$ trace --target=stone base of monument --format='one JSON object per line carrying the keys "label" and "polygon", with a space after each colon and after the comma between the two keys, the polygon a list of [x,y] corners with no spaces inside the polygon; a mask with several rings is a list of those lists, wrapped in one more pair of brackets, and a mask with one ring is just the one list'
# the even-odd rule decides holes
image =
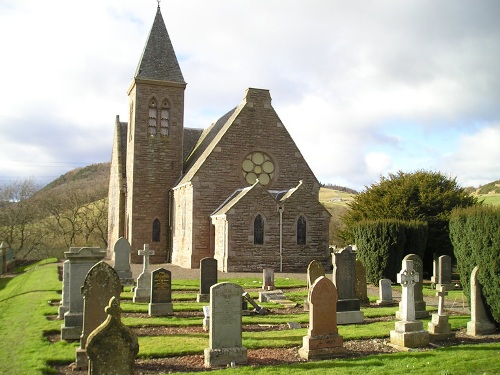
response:
{"label": "stone base of monument", "polygon": [[196,302],[209,302],[210,300],[210,294],[197,294]]}
{"label": "stone base of monument", "polygon": [[415,348],[427,346],[429,343],[429,332],[424,330],[423,329],[423,321],[399,321],[395,323],[395,330],[390,330],[390,343],[394,346],[405,348]]}
{"label": "stone base of monument", "polygon": [[81,349],[79,346],[76,350],[76,354],[75,369],[78,370],[83,370],[88,368],[88,359],[87,354],[85,349]]}
{"label": "stone base of monument", "polygon": [[69,309],[67,306],[60,305],[58,309],[58,319],[62,320],[63,319],[65,314]]}
{"label": "stone base of monument", "polygon": [[275,289],[275,290],[259,292],[259,302],[270,302],[280,304],[286,307],[293,307],[297,306],[297,303],[287,299],[281,290]]}
{"label": "stone base of monument", "polygon": [[149,302],[150,300],[150,288],[141,288],[135,287],[134,290],[133,303],[142,302]]}
{"label": "stone base of monument", "polygon": [[337,319],[337,325],[363,323],[364,321],[364,313],[360,311],[342,311],[336,313]]}
{"label": "stone base of monument", "polygon": [[223,348],[217,349],[205,348],[204,353],[204,366],[207,368],[230,365],[235,364],[242,364],[247,362],[247,349],[244,347],[234,347],[232,348]]}
{"label": "stone base of monument", "polygon": [[[426,302],[424,301],[419,301],[415,302],[415,319],[422,319],[427,318],[429,317],[429,313],[426,309]],[[399,304],[400,308],[396,313],[396,318],[401,320],[401,301]]]}
{"label": "stone base of monument", "polygon": [[446,340],[455,337],[455,333],[451,331],[451,326],[448,321],[448,316],[446,315],[432,314],[431,322],[428,323],[428,329],[431,343],[432,342]]}
{"label": "stone base of monument", "polygon": [[392,306],[396,306],[398,303],[398,301],[390,300],[392,301],[386,300],[376,300],[376,301],[375,305],[379,306],[383,306],[387,307]]}
{"label": "stone base of monument", "polygon": [[334,357],[345,353],[345,349],[343,347],[343,337],[337,334],[333,334],[331,335],[309,336],[303,336],[303,345],[298,352],[300,357],[307,360],[316,359],[325,359]]}
{"label": "stone base of monument", "polygon": [[494,324],[490,322],[486,321],[481,321],[475,322],[470,320],[467,324],[467,329],[466,334],[470,336],[475,336],[486,335],[494,333],[496,329]]}
{"label": "stone base of monument", "polygon": [[68,341],[75,340],[79,340],[82,333],[83,319],[83,313],[75,313],[67,312],[64,316],[64,323],[61,327],[61,339]]}
{"label": "stone base of monument", "polygon": [[173,315],[173,304],[171,303],[149,303],[148,310],[149,317],[150,316],[168,316]]}

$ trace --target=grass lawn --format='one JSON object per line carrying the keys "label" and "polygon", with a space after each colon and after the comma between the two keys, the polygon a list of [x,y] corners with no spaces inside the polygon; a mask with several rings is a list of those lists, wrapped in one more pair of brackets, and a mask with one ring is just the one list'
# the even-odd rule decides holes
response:
{"label": "grass lawn", "polygon": [[[57,267],[54,259],[51,263],[46,261],[25,269],[15,278],[0,278],[0,374],[49,374],[55,372],[49,364],[68,364],[74,361],[76,347],[80,344],[61,341],[50,343],[45,334],[60,332],[62,321],[52,319],[57,314],[58,302],[61,297],[61,283],[57,277]],[[490,344],[466,345],[420,352],[408,352],[351,359],[343,359],[293,364],[284,366],[264,367],[241,366],[236,369],[226,369],[209,372],[216,374],[268,373],[287,374],[291,372],[314,374],[334,371],[343,374],[381,374],[398,373],[429,374],[496,373],[500,351],[500,342]],[[139,337],[140,350],[138,356],[142,358],[165,357],[192,354],[201,354],[208,345],[208,333],[193,333]],[[243,333],[243,345],[249,349],[295,347],[300,345],[307,330],[303,328],[295,330],[274,330]],[[394,325],[393,321],[379,321],[368,324],[339,326],[339,332],[345,340],[377,338],[387,338]],[[158,326],[177,327],[202,326],[202,316],[180,316],[145,318],[132,315],[122,317],[126,325],[136,327]],[[189,292],[197,289],[197,282],[177,280],[174,290],[174,312],[199,311],[204,304],[191,301],[195,294]],[[308,323],[308,313],[287,314],[279,314],[260,316],[243,316],[243,324],[263,324],[276,325],[291,322]],[[122,293],[122,308],[127,313],[147,313],[148,304],[133,304],[126,298],[130,296],[129,289]],[[397,307],[364,308],[365,317],[394,316]],[[465,328],[469,316],[449,316],[452,329]],[[283,285],[290,287],[304,287],[301,281],[283,279]],[[227,280],[236,281],[241,285],[255,285],[254,279]],[[302,302],[305,293],[293,291],[292,296]]]}

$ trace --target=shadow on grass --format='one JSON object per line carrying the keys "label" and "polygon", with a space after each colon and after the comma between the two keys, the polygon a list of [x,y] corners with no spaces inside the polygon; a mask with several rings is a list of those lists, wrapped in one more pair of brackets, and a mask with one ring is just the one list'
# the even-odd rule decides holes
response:
{"label": "shadow on grass", "polygon": [[57,292],[57,290],[52,289],[49,289],[45,290],[34,290],[11,295],[10,296],[0,300],[0,303],[10,300],[16,297],[28,294],[38,293],[43,292]]}

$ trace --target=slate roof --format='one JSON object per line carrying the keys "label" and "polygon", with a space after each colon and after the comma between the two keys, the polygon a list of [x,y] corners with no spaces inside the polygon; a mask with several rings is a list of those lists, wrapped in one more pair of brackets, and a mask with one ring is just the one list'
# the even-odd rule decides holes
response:
{"label": "slate roof", "polygon": [[235,107],[210,126],[204,130],[192,151],[185,161],[184,166],[184,175],[181,180],[180,183],[188,181],[195,173],[203,163],[207,156],[208,156],[232,122],[232,118],[238,111],[239,107]]}
{"label": "slate roof", "polygon": [[176,57],[175,52],[166,28],[159,6],[147,41],[135,73],[135,78],[141,78],[157,80],[180,83],[185,83],[179,64]]}

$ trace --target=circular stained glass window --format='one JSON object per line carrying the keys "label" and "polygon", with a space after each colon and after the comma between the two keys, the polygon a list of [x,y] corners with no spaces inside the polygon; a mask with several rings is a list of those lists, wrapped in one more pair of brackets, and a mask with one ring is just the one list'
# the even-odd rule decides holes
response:
{"label": "circular stained glass window", "polygon": [[254,184],[258,178],[259,183],[265,186],[269,184],[272,180],[275,170],[275,166],[273,162],[270,157],[266,153],[260,152],[254,152],[247,155],[242,163],[242,173],[244,177],[248,184]]}

